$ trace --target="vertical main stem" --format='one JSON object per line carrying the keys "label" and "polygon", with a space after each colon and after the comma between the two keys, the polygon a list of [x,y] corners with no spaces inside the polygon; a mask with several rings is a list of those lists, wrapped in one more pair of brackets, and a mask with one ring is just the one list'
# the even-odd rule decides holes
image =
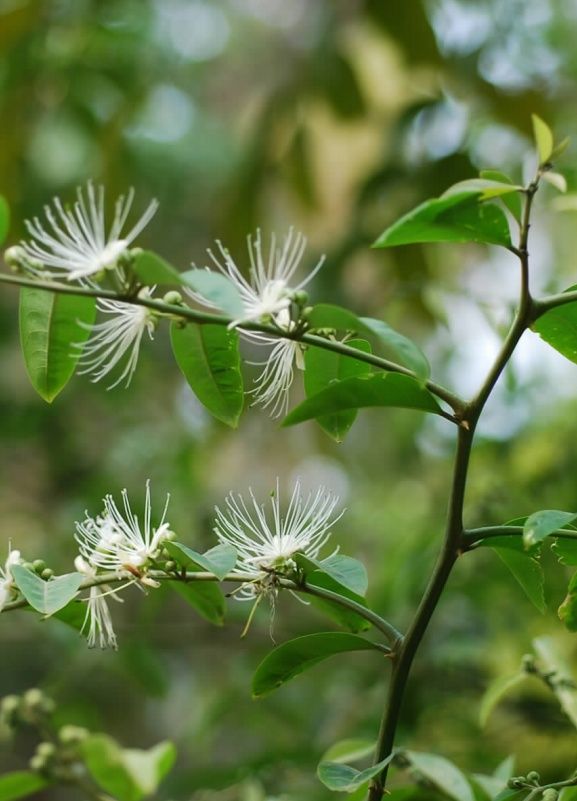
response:
{"label": "vertical main stem", "polygon": [[[473,431],[460,426],[450,500],[445,541],[429,583],[417,611],[412,624],[395,659],[391,679],[386,710],[382,720],[375,761],[379,762],[388,756],[393,749],[395,735],[405,690],[413,660],[427,628],[457,557],[463,532],[463,522],[462,517],[466,480],[473,437]],[[387,768],[375,779],[369,791],[369,801],[382,801],[387,774]]]}

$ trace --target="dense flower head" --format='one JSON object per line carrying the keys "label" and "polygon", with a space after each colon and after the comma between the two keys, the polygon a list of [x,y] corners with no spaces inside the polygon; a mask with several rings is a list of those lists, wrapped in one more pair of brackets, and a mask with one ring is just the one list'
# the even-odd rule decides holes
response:
{"label": "dense flower head", "polygon": [[41,223],[40,219],[27,220],[25,224],[31,240],[22,242],[21,246],[27,258],[41,270],[56,270],[58,275],[64,273],[69,281],[88,279],[104,270],[116,268],[120,258],[152,218],[159,205],[153,200],[135,225],[126,233],[122,233],[134,199],[134,190],[130,190],[127,195],[118,198],[111,227],[107,235],[104,206],[104,187],[95,188],[89,181],[85,190],[78,188],[76,201],[71,208],[65,208],[59,198],[55,198],[50,205],[45,206],[45,222]]}
{"label": "dense flower head", "polygon": [[[120,376],[107,388],[111,390],[126,379],[125,387],[129,385],[137,365],[141,342],[145,331],[152,340],[158,317],[151,310],[144,306],[105,299],[98,299],[97,308],[108,317],[102,322],[91,326],[92,335],[88,342],[77,347],[82,349],[82,355],[79,362],[80,367],[79,374],[92,374],[92,381],[96,382],[109,374],[122,360],[128,352],[128,357]],[[146,287],[139,291],[140,299],[150,299],[153,289]]]}
{"label": "dense flower head", "polygon": [[81,556],[91,568],[138,576],[144,575],[151,559],[157,555],[164,541],[170,537],[170,526],[165,520],[169,499],[168,495],[160,523],[156,528],[151,525],[151,503],[149,482],[147,482],[143,526],[132,511],[126,490],[122,490],[123,508],[121,512],[110,494],[103,499],[104,509],[101,515],[94,518],[87,514],[83,522],[76,522],[76,536]]}
{"label": "dense flower head", "polygon": [[20,551],[10,549],[5,563],[4,568],[0,567],[0,612],[6,606],[14,592],[15,586],[11,570],[14,565],[19,564],[21,560]]}
{"label": "dense flower head", "polygon": [[[216,507],[215,533],[220,542],[232,545],[238,552],[237,572],[275,573],[282,574],[294,568],[294,554],[302,553],[311,558],[316,558],[330,537],[330,529],[343,513],[334,513],[340,499],[323,487],[305,497],[302,492],[300,481],[296,482],[286,513],[281,514],[279,483],[277,478],[276,489],[270,496],[270,515],[266,513],[265,506],[257,501],[251,489],[249,489],[250,501],[248,505],[240,494],[229,493],[224,511]],[[244,598],[255,595],[252,586],[248,584],[244,586]]]}

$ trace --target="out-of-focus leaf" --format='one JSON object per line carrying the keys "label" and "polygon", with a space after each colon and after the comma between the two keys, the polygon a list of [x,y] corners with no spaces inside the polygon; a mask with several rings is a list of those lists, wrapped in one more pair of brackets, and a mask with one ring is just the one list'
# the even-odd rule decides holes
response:
{"label": "out-of-focus leaf", "polygon": [[481,726],[485,726],[494,708],[504,696],[527,678],[527,674],[523,672],[515,674],[511,676],[501,676],[491,683],[484,694],[481,700],[479,716]]}
{"label": "out-of-focus leaf", "polygon": [[253,678],[253,695],[258,698],[275,690],[291,679],[329,657],[339,653],[364,650],[380,650],[374,643],[356,635],[342,632],[324,632],[301,636],[282,644],[269,653],[258,667]]}
{"label": "out-of-focus leaf", "polygon": [[143,250],[139,252],[134,261],[133,268],[140,281],[146,286],[180,284],[182,283],[182,274],[161,257],[152,251]]}
{"label": "out-of-focus leaf", "polygon": [[91,297],[57,294],[34,288],[23,287],[20,291],[20,340],[27,371],[33,387],[45,401],[52,402],[66,385],[73,374],[82,350],[81,346],[88,338],[96,317],[96,300]]}
{"label": "out-of-focus leaf", "polygon": [[441,410],[433,396],[415,379],[398,373],[378,373],[367,377],[353,378],[337,382],[303,402],[288,414],[282,423],[284,427],[294,425],[304,421],[344,411],[372,407],[388,407],[409,408],[439,414]]}
{"label": "out-of-focus leaf", "polygon": [[317,769],[317,774],[321,782],[330,790],[338,792],[344,792],[351,793],[368,784],[370,780],[376,776],[389,764],[395,755],[393,753],[383,760],[367,769],[360,771],[350,766],[337,762],[321,762]]}
{"label": "out-of-focus leaf", "polygon": [[542,179],[547,182],[555,188],[562,193],[567,193],[567,182],[565,178],[562,174],[555,172],[551,172],[549,171],[542,174]]}
{"label": "out-of-focus leaf", "polygon": [[0,246],[4,242],[8,232],[10,223],[10,214],[9,207],[4,197],[0,196]]}
{"label": "out-of-focus leaf", "polygon": [[378,248],[417,243],[444,242],[473,242],[494,244],[510,247],[511,243],[509,227],[506,216],[496,205],[479,201],[480,191],[468,191],[446,195],[426,201],[402,217],[383,232],[372,247]]}
{"label": "out-of-focus leaf", "polygon": [[[561,706],[575,728],[577,728],[577,694],[573,676],[568,666],[563,648],[554,637],[538,637],[533,642],[535,651],[546,672],[555,672],[555,681],[553,685],[553,690]],[[559,681],[559,679],[565,679],[566,683]]]}
{"label": "out-of-focus leaf", "polygon": [[46,788],[52,783],[49,780],[36,773],[25,771],[9,772],[0,777],[0,801],[17,801],[17,799],[25,798]]}
{"label": "out-of-focus leaf", "polygon": [[433,754],[410,751],[403,751],[404,755],[410,760],[412,766],[438,788],[444,794],[457,801],[474,801],[473,791],[465,776],[452,762],[441,756]]}
{"label": "out-of-focus leaf", "polygon": [[525,547],[529,548],[541,542],[552,533],[572,522],[577,518],[577,514],[556,510],[541,510],[529,516],[524,524],[523,541]]}
{"label": "out-of-focus leaf", "polygon": [[554,141],[552,132],[548,125],[536,114],[532,114],[532,120],[535,140],[539,157],[540,164],[546,164],[550,159],[553,151]]}
{"label": "out-of-focus leaf", "polygon": [[190,325],[182,326],[174,322],[171,327],[171,339],[173,352],[178,365],[192,390],[201,402],[215,417],[233,428],[237,427],[244,401],[237,333],[219,325]]}
{"label": "out-of-focus leaf", "polygon": [[11,571],[17,585],[22,594],[31,606],[39,612],[47,616],[52,615],[65,607],[78,593],[79,588],[85,577],[79,573],[72,573],[56,577],[46,581],[41,578],[35,573],[21,565],[12,565]]}

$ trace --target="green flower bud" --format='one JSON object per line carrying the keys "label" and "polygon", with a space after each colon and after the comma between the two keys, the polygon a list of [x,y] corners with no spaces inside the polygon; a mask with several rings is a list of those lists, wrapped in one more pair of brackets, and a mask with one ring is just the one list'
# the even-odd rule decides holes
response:
{"label": "green flower bud", "polygon": [[170,572],[176,570],[177,566],[176,562],[172,560],[169,560],[165,562],[164,567],[165,571]]}
{"label": "green flower bud", "polygon": [[295,303],[299,306],[304,307],[308,303],[309,297],[307,292],[303,290],[297,290],[293,295],[293,299]]}
{"label": "green flower bud", "polygon": [[539,773],[535,771],[530,771],[527,775],[527,781],[535,783],[539,783],[541,778]]}
{"label": "green flower bud", "polygon": [[19,246],[12,246],[5,251],[4,255],[4,259],[7,265],[12,268],[14,267],[19,268],[26,260],[26,253],[23,247]]}
{"label": "green flower bud", "polygon": [[175,540],[177,536],[176,532],[172,531],[173,530],[168,530],[165,534],[165,539],[169,541],[173,541]]}
{"label": "green flower bud", "polygon": [[557,801],[559,794],[558,790],[554,788],[548,788],[543,791],[542,797],[542,801]]}
{"label": "green flower bud", "polygon": [[46,564],[44,560],[40,559],[37,559],[32,562],[33,569],[37,574],[41,574],[46,568]]}
{"label": "green flower bud", "polygon": [[181,293],[175,290],[171,290],[166,293],[163,298],[163,302],[170,305],[180,305],[184,302]]}
{"label": "green flower bud", "polygon": [[53,570],[49,568],[45,568],[41,573],[41,578],[45,580],[49,580],[50,579],[54,576],[54,572]]}

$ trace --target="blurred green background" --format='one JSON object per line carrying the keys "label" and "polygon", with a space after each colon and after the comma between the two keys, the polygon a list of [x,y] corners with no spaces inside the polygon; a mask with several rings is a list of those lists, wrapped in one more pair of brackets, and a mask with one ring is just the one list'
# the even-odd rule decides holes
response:
{"label": "blurred green background", "polygon": [[[309,236],[308,267],[324,252],[328,259],[311,290],[312,300],[338,303],[385,320],[420,343],[433,363],[435,377],[467,395],[479,384],[497,348],[516,296],[517,265],[510,255],[475,246],[368,249],[383,228],[411,206],[485,167],[505,168],[518,180],[532,168],[530,114],[536,111],[563,137],[577,131],[577,5],[571,0],[62,0],[0,0],[0,191],[12,205],[11,245],[24,234],[23,222],[57,194],[65,200],[89,177],[106,185],[109,200],[134,185],[137,212],[156,196],[161,209],[138,243],[156,250],[181,269],[205,263],[205,249],[219,237],[246,266],[245,236],[257,227],[282,234],[293,224]],[[402,628],[410,618],[438,550],[447,498],[454,432],[448,424],[393,410],[362,412],[344,444],[337,446],[313,423],[284,431],[260,411],[248,408],[236,433],[209,418],[177,373],[164,329],[144,347],[132,387],[109,391],[78,376],[50,408],[35,395],[27,380],[18,345],[17,292],[0,290],[0,434],[0,549],[10,541],[29,558],[43,557],[60,573],[71,568],[74,521],[98,510],[102,496],[127,487],[138,508],[150,477],[157,508],[171,492],[170,520],[180,539],[199,549],[212,546],[211,511],[230,489],[266,494],[277,474],[286,488],[300,475],[306,487],[323,483],[338,492],[348,510],[334,534],[342,550],[369,565],[371,603]],[[39,685],[56,697],[62,719],[110,732],[127,746],[146,747],[167,736],[178,742],[179,764],[158,797],[175,801],[263,801],[267,799],[321,801],[332,796],[313,777],[318,758],[337,738],[375,736],[383,700],[382,663],[359,655],[326,663],[263,701],[250,699],[250,674],[270,647],[268,610],[262,609],[246,640],[239,637],[248,608],[231,600],[228,624],[220,630],[199,619],[175,596],[156,590],[146,599],[135,590],[122,608],[113,609],[121,648],[118,654],[88,650],[73,630],[19,613],[0,617],[0,695]],[[493,553],[465,556],[455,571],[416,664],[400,731],[401,743],[450,756],[464,769],[489,773],[509,753],[517,754],[519,771],[536,768],[553,780],[574,768],[576,734],[544,689],[530,684],[497,708],[484,731],[477,722],[480,697],[494,677],[514,671],[536,635],[555,634],[570,653],[574,639],[563,631],[554,611],[564,596],[564,571],[546,558],[550,612],[540,617]],[[528,333],[490,404],[474,456],[467,505],[467,525],[497,524],[541,508],[577,509],[575,440],[577,432],[577,369]],[[574,283],[575,218],[551,213],[552,188],[540,191],[532,239],[535,289],[561,289]],[[281,598],[273,626],[276,642],[333,625],[289,596]],[[30,751],[28,742],[0,745],[1,769],[24,766]],[[560,166],[577,190],[577,149],[572,145]],[[76,798],[60,789],[39,799]]]}

